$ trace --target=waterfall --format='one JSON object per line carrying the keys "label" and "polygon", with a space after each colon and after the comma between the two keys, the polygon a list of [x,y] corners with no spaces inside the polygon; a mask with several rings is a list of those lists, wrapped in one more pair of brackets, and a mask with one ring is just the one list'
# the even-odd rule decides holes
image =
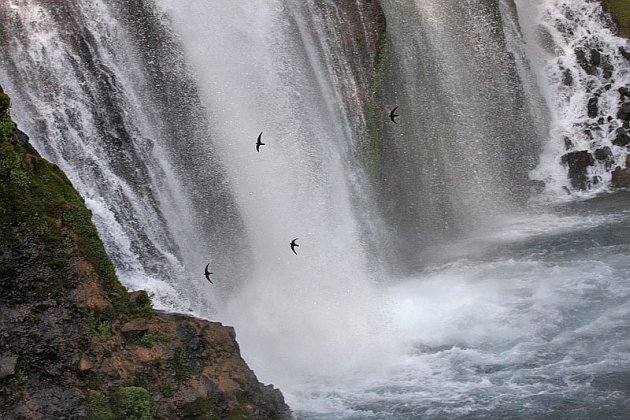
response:
{"label": "waterfall", "polygon": [[[39,152],[64,170],[85,199],[122,282],[131,289],[147,288],[159,309],[191,313],[235,326],[243,354],[261,380],[277,384],[300,413],[316,418],[392,418],[478,416],[512,417],[526,406],[531,418],[541,415],[551,400],[560,411],[567,400],[622,407],[620,393],[606,394],[607,375],[630,360],[616,328],[627,328],[628,277],[626,213],[604,214],[611,202],[549,208],[549,204],[610,189],[613,169],[626,170],[628,125],[617,116],[628,82],[627,43],[614,35],[598,1],[438,0],[399,1],[277,0],[226,1],[194,0],[6,0],[0,3],[0,83],[13,99],[13,115]],[[593,155],[593,163],[576,171],[571,152]],[[613,349],[607,354],[581,347],[583,337]],[[396,105],[401,118],[394,125],[386,116]],[[214,285],[202,278],[205,265],[210,264]],[[296,237],[299,247],[295,256],[288,245]],[[256,151],[256,139],[261,132],[264,145]]]}

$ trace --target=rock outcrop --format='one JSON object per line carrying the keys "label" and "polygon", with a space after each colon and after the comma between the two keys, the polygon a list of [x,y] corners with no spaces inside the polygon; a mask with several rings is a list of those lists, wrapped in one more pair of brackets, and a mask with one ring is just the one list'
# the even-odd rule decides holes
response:
{"label": "rock outcrop", "polygon": [[9,97],[0,92],[0,419],[288,419],[291,415],[279,390],[260,383],[241,357],[233,328],[187,316],[154,312],[149,296],[143,291],[128,293],[118,281],[112,264],[106,254],[83,201],[59,168],[41,158],[9,117]]}

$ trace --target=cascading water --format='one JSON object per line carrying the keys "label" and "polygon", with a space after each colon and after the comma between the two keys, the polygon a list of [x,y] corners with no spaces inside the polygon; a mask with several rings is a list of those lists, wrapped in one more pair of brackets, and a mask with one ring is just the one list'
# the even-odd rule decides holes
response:
{"label": "cascading water", "polygon": [[[627,41],[614,35],[610,17],[604,13],[599,2],[558,0],[538,4],[525,2],[519,5],[521,15],[538,24],[528,24],[524,33],[534,57],[540,83],[547,100],[551,123],[550,139],[545,148],[538,166],[531,176],[545,182],[548,196],[565,197],[567,189],[588,196],[611,188],[614,167],[626,168],[627,146],[630,142],[628,134],[627,118],[619,115],[620,106],[624,101],[623,89],[627,89],[630,76],[628,65],[630,56]],[[581,165],[577,161],[571,169],[571,156],[579,157],[580,152],[587,153],[587,162]]]}
{"label": "cascading water", "polygon": [[[148,6],[142,10],[142,2],[102,2],[98,0],[76,3],[61,1],[16,0],[2,3],[0,10],[3,25],[12,36],[2,37],[2,83],[14,97],[14,114],[44,156],[61,166],[85,198],[94,215],[94,220],[123,282],[130,288],[147,288],[155,293],[158,307],[207,314],[209,294],[206,285],[194,276],[210,254],[214,256],[213,266],[238,279],[242,274],[238,258],[225,251],[237,250],[241,225],[219,162],[210,145],[198,146],[211,142],[194,88],[176,50],[159,63],[160,46],[174,45],[172,38]],[[240,245],[239,252],[245,255],[249,252]],[[127,26],[117,12],[130,21]],[[212,164],[212,171],[200,170]],[[126,30],[134,27],[135,37]]]}
{"label": "cascading water", "polygon": [[[620,193],[558,207],[540,204],[534,211],[514,211],[531,197],[530,175],[543,144],[545,148],[532,177],[545,181],[547,197],[570,186],[562,156],[567,152],[610,146],[613,165],[623,165],[624,149],[612,143],[618,122],[603,120],[601,134],[590,126],[618,105],[617,89],[628,84],[628,64],[621,59],[624,42],[597,22],[582,25],[598,5],[584,1],[522,2],[479,0],[381,1],[387,20],[387,53],[379,36],[382,25],[372,2],[258,0],[249,2],[149,0],[93,0],[79,1],[9,0],[1,4],[0,83],[14,98],[13,114],[39,150],[65,170],[86,199],[122,280],[131,288],[148,287],[162,308],[193,313],[233,324],[246,359],[262,379],[280,386],[299,418],[563,418],[623,417],[628,410],[630,343],[630,261],[628,195]],[[606,162],[599,162],[586,175],[607,186]],[[598,117],[584,117],[591,96],[598,94]],[[397,104],[401,112],[400,125],[389,124],[386,113]],[[210,261],[216,285],[208,285],[200,273]],[[600,53],[600,65],[588,75],[596,48]],[[343,29],[352,19],[361,30],[348,34]],[[298,256],[292,255],[288,242],[298,236]],[[264,145],[258,154],[253,143],[262,130]],[[566,150],[561,136],[571,136],[572,148]],[[573,84],[557,79],[569,71]],[[582,48],[586,62],[574,53]],[[382,268],[393,264],[395,275]]]}

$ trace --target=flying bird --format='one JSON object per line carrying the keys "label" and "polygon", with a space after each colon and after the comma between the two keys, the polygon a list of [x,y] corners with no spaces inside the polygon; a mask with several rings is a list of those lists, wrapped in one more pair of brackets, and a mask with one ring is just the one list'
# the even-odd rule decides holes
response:
{"label": "flying bird", "polygon": [[208,271],[209,264],[207,264],[204,271],[204,275],[208,281],[212,284],[214,284],[213,283],[210,278],[210,275],[214,273]]}
{"label": "flying bird", "polygon": [[395,114],[396,109],[398,109],[398,106],[397,106],[390,112],[389,117],[393,123],[397,124],[397,121],[394,119],[400,116],[397,114]]}
{"label": "flying bird", "polygon": [[290,244],[291,248],[291,249],[296,256],[297,254],[297,253],[295,249],[296,247],[300,247],[299,246],[296,242],[296,240],[299,238],[296,238],[292,240]]}
{"label": "flying bird", "polygon": [[265,145],[265,143],[263,143],[262,144],[261,139],[263,132],[261,132],[257,138],[256,149],[258,153],[259,151],[260,146]]}

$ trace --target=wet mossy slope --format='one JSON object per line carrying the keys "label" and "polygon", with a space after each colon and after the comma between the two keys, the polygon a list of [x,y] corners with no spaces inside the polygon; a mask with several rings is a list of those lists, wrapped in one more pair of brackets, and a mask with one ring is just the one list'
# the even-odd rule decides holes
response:
{"label": "wet mossy slope", "polygon": [[260,383],[241,357],[233,329],[214,322],[154,311],[149,296],[143,291],[128,293],[119,281],[82,199],[59,168],[41,158],[28,142],[28,137],[17,129],[10,116],[10,98],[0,90],[0,338],[0,419],[47,419],[51,418],[108,419],[289,419],[290,413],[279,390]]}

